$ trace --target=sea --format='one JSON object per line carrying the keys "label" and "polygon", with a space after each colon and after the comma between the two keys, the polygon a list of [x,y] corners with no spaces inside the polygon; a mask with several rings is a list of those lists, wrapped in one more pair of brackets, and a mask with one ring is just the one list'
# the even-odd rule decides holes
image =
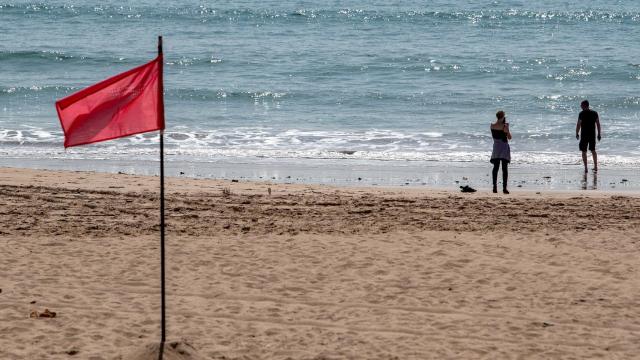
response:
{"label": "sea", "polygon": [[285,0],[187,1],[0,1],[0,166],[56,168],[153,174],[158,173],[158,133],[149,133],[99,144],[63,149],[63,135],[54,105],[55,101],[101,80],[152,60],[157,55],[157,36],[164,36],[165,159],[171,176],[259,179],[290,182],[404,185],[447,185],[488,183],[492,142],[489,127],[499,109],[505,111],[513,133],[511,175],[514,184],[550,184],[551,173],[557,188],[581,187],[582,164],[574,131],[582,99],[588,99],[601,118],[602,140],[598,145],[599,173],[622,174],[594,182],[589,188],[619,188],[636,180],[640,159],[640,2],[633,0],[559,0],[307,1]]}

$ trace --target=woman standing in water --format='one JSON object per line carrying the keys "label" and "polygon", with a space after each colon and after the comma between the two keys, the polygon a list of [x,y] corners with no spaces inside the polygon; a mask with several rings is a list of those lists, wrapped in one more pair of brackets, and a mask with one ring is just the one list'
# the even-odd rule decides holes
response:
{"label": "woman standing in water", "polygon": [[512,137],[509,129],[509,125],[506,121],[505,112],[501,110],[496,113],[496,123],[492,123],[490,127],[493,140],[493,149],[490,161],[493,165],[492,175],[493,185],[493,193],[497,193],[497,178],[500,165],[502,163],[503,193],[506,194],[510,194],[507,189],[508,171],[508,165],[511,159],[510,154],[510,147],[508,142]]}

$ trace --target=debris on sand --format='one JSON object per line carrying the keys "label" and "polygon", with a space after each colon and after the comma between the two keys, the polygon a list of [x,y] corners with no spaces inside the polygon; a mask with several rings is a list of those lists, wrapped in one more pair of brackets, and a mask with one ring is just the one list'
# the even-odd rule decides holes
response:
{"label": "debris on sand", "polygon": [[57,314],[56,312],[53,312],[48,309],[45,309],[44,311],[40,313],[37,311],[36,310],[32,310],[30,313],[30,318],[55,318]]}
{"label": "debris on sand", "polygon": [[477,190],[467,185],[463,186],[460,186],[461,190],[461,192],[468,193],[476,192]]}

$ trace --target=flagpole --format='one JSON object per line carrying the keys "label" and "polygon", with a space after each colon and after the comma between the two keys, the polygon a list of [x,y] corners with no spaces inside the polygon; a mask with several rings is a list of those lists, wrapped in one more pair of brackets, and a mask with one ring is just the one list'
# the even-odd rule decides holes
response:
{"label": "flagpole", "polygon": [[[164,126],[160,131],[159,135],[160,143],[160,240],[161,262],[161,339],[159,351],[159,360],[163,360],[164,345],[166,338],[165,284],[165,227],[164,204]],[[158,104],[159,116],[162,116],[161,120],[164,125],[164,105],[162,99],[163,99],[162,58],[159,67],[159,79],[158,83],[159,99]],[[158,36],[158,56],[162,56],[163,52],[162,47],[162,36]]]}

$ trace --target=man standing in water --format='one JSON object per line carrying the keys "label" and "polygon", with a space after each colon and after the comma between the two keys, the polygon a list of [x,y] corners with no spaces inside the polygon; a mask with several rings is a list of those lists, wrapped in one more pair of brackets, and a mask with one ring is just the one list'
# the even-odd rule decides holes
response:
{"label": "man standing in water", "polygon": [[587,147],[591,152],[594,164],[593,172],[598,172],[597,155],[595,148],[596,140],[596,127],[597,129],[597,140],[601,141],[601,128],[598,113],[590,109],[588,100],[584,100],[581,104],[582,111],[580,112],[576,127],[576,137],[579,141],[579,148],[582,153],[582,157],[584,166],[585,173],[588,173],[587,162]]}

